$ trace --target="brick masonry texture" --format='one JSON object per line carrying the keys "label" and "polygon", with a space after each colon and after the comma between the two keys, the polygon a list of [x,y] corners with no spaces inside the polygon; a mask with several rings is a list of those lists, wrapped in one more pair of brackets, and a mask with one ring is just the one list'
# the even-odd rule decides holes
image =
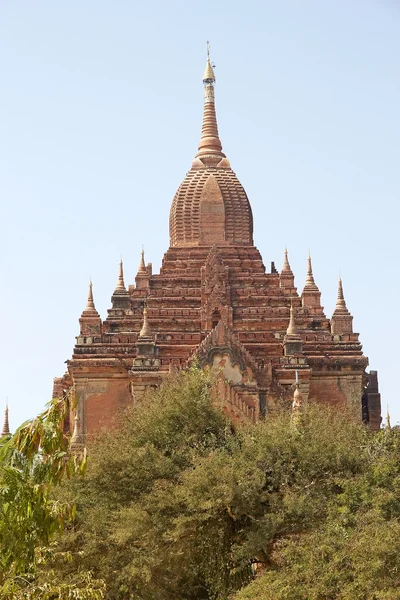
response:
{"label": "brick masonry texture", "polygon": [[266,273],[261,255],[253,243],[253,223],[251,207],[247,195],[223,153],[218,134],[214,97],[214,80],[211,66],[208,62],[204,80],[205,106],[199,151],[173,200],[170,215],[170,246],[164,256],[159,274],[153,274],[151,264],[145,264],[143,252],[134,287],[125,288],[122,262],[107,318],[102,320],[96,310],[90,285],[87,305],[80,318],[80,330],[66,376],[55,380],[54,395],[59,396],[66,389],[73,388],[77,400],[76,411],[69,416],[75,444],[84,443],[93,434],[104,428],[111,428],[118,411],[139,400],[147,389],[159,385],[164,377],[197,361],[203,366],[214,366],[219,374],[217,386],[222,408],[234,421],[249,420],[254,422],[293,400],[294,384],[297,378],[303,401],[313,400],[335,406],[351,405],[374,429],[380,426],[380,398],[375,378],[369,389],[369,377],[365,370],[368,365],[344,299],[342,282],[340,280],[336,310],[329,321],[320,303],[320,292],[314,280],[310,257],[306,285],[299,296],[286,252],[282,272]]}

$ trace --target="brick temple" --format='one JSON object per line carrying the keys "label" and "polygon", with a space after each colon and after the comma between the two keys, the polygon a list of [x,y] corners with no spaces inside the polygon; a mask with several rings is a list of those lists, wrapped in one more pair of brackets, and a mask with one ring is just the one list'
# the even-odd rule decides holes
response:
{"label": "brick temple", "polygon": [[164,256],[159,274],[153,274],[151,262],[146,264],[143,250],[134,285],[125,286],[122,260],[120,264],[117,285],[111,297],[111,307],[104,321],[95,308],[91,282],[86,306],[79,320],[80,329],[66,375],[54,381],[54,395],[58,396],[73,386],[77,401],[74,423],[74,442],[83,444],[89,435],[112,424],[117,411],[140,399],[147,389],[158,385],[167,374],[186,367],[196,360],[201,366],[210,365],[219,368],[218,386],[223,409],[235,422],[245,420],[256,422],[280,405],[292,402],[295,386],[298,398],[339,406],[350,405],[359,410],[360,417],[374,429],[380,428],[381,410],[376,371],[366,373],[368,360],[363,354],[358,334],[353,332],[353,318],[346,305],[341,279],[334,313],[328,320],[321,305],[321,293],[314,279],[310,256],[305,284],[301,294],[297,292],[286,249],[282,269],[279,273],[272,262],[269,274],[253,241],[253,218],[249,199],[222,149],[218,131],[214,97],[215,77],[209,58],[204,75],[204,110],[200,144],[190,169],[176,192],[170,211],[170,246]]}

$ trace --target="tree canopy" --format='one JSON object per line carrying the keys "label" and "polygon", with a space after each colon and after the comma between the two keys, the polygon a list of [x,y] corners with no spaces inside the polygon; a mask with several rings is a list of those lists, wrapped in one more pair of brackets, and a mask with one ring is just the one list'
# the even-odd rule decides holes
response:
{"label": "tree canopy", "polygon": [[[3,589],[10,584],[20,595],[1,596],[5,598],[60,598],[128,600],[391,600],[400,598],[400,433],[395,429],[372,433],[349,410],[334,410],[324,405],[308,406],[295,420],[287,411],[273,413],[257,425],[233,427],[221,411],[211,375],[195,368],[168,379],[161,387],[121,415],[114,430],[101,433],[89,443],[90,452],[84,477],[80,476],[86,458],[72,455],[62,433],[53,431],[60,415],[36,423],[27,439],[26,429],[13,440],[13,459],[3,462],[1,500],[7,499],[7,478],[10,466],[17,469],[21,483],[8,485],[16,502],[11,525],[6,501],[0,513],[0,533],[6,549],[0,553]],[[39,502],[32,500],[38,483],[43,497]],[[26,586],[17,581],[20,575],[29,580]]]}
{"label": "tree canopy", "polygon": [[72,480],[62,491],[77,500],[77,520],[62,539],[63,548],[77,557],[63,569],[67,575],[80,567],[105,581],[108,597],[112,600],[138,599],[143,600],[201,599],[318,600],[348,598],[364,600],[398,598],[400,543],[398,518],[400,509],[399,460],[400,439],[397,431],[373,434],[355,419],[351,411],[310,406],[295,423],[287,412],[274,414],[255,426],[233,428],[218,408],[209,374],[193,369],[165,383],[142,403],[128,410],[115,431],[104,433],[91,445],[88,469],[84,480]]}

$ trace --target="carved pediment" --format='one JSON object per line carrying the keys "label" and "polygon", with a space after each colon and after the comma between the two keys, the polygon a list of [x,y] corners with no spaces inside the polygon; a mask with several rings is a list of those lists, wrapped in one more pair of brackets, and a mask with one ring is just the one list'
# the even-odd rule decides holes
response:
{"label": "carved pediment", "polygon": [[207,331],[213,328],[220,318],[230,325],[232,324],[232,310],[230,304],[229,267],[225,266],[216,246],[212,246],[204,265],[201,270],[202,293],[201,298],[202,305],[201,309],[202,321],[202,328]]}
{"label": "carved pediment", "polygon": [[220,368],[226,378],[238,384],[252,385],[256,385],[255,376],[259,369],[258,365],[254,359],[222,319],[216,326],[199,345],[190,358],[189,363],[197,359],[201,366],[210,366]]}

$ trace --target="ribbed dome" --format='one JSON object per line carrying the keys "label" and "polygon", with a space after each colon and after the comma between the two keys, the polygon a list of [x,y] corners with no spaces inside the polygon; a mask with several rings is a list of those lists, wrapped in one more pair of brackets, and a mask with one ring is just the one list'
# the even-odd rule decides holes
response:
{"label": "ribbed dome", "polygon": [[[193,167],[188,173],[176,193],[172,204],[170,216],[170,246],[189,246],[221,244],[253,244],[253,221],[251,208],[245,190],[230,167],[214,166],[203,166],[203,168]],[[227,159],[222,159],[220,163],[229,164]]]}
{"label": "ribbed dome", "polygon": [[219,139],[214,100],[214,87],[215,79],[212,68],[208,59],[203,81],[205,90],[205,97],[202,132],[198,153],[192,164],[191,168],[176,193],[171,207],[170,218],[170,245],[184,247],[204,245],[253,245],[253,221],[251,208],[246,192],[231,168],[228,160],[222,152],[222,146]]}

